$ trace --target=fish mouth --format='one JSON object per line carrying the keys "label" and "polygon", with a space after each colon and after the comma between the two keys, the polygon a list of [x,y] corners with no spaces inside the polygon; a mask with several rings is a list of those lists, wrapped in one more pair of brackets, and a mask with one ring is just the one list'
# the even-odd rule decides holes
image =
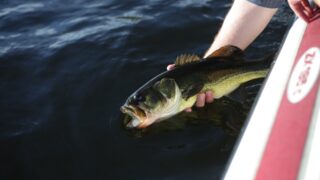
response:
{"label": "fish mouth", "polygon": [[124,122],[126,127],[129,128],[141,128],[145,127],[143,125],[147,118],[147,116],[144,110],[139,107],[135,106],[125,105],[123,105],[120,109],[122,113],[129,115],[132,118]]}

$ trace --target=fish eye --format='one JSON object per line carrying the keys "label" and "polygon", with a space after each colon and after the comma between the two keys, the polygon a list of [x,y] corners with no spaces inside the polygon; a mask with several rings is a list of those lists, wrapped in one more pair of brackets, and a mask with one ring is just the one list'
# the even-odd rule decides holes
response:
{"label": "fish eye", "polygon": [[134,100],[139,101],[144,101],[145,98],[143,96],[139,95],[135,95],[133,98]]}
{"label": "fish eye", "polygon": [[136,105],[140,102],[145,101],[145,97],[144,97],[141,95],[134,95],[132,98],[131,103],[135,104]]}

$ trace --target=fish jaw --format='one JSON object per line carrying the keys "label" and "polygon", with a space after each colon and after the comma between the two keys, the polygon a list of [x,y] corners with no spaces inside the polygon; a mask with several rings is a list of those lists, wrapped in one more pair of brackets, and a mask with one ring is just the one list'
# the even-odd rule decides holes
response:
{"label": "fish jaw", "polygon": [[158,108],[159,109],[154,109],[152,110],[142,105],[131,105],[126,104],[122,106],[120,110],[125,114],[129,115],[132,119],[128,122],[125,122],[125,126],[128,128],[136,128],[140,129],[145,128],[151,125],[151,124],[159,122],[169,118],[177,114],[182,111],[181,106],[181,98],[182,100],[181,92],[178,86],[176,84],[175,89],[175,95],[173,98],[167,99],[167,101],[165,105]]}
{"label": "fish jaw", "polygon": [[131,120],[127,123],[126,122],[126,127],[129,128],[135,128],[139,126],[139,125],[143,123],[139,120],[137,119],[133,119]]}
{"label": "fish jaw", "polygon": [[125,105],[123,105],[120,109],[122,113],[129,115],[132,119],[128,122],[124,122],[127,123],[124,125],[128,128],[134,128],[138,127],[145,122],[147,117],[146,118],[146,113],[141,109],[135,106]]}
{"label": "fish jaw", "polygon": [[122,113],[129,115],[131,118],[132,119],[126,122],[125,121],[125,126],[130,129],[135,128],[140,129],[145,128],[154,123],[154,122],[159,120],[160,118],[156,116],[150,117],[150,114],[146,112],[140,108],[133,106],[124,105],[119,109],[123,112]]}
{"label": "fish jaw", "polygon": [[145,128],[155,123],[162,121],[171,117],[180,112],[177,107],[173,107],[169,108],[172,110],[165,112],[167,113],[161,113],[157,114],[151,113],[145,113],[145,116],[141,116],[137,115],[136,111],[133,110],[133,108],[127,108],[126,106],[122,106],[121,109],[121,111],[125,114],[129,115],[131,118],[132,119],[126,122],[125,121],[125,126],[130,129],[134,128],[141,129]]}

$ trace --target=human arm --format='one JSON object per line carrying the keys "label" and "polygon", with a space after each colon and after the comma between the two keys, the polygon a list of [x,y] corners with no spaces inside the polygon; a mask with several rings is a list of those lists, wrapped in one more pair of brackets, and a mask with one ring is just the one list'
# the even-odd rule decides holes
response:
{"label": "human arm", "polygon": [[277,10],[276,8],[268,8],[256,5],[246,0],[235,0],[230,10],[227,15],[219,32],[210,47],[207,51],[204,56],[205,58],[210,56],[214,51],[223,46],[231,44],[240,48],[244,50],[247,46],[253,42],[256,37],[260,34],[267,25]]}
{"label": "human arm", "polygon": [[[235,0],[230,10],[227,15],[221,28],[218,34],[208,50],[207,51],[204,56],[204,58],[208,57],[215,51],[221,47],[227,45],[233,45],[238,47],[244,50],[247,46],[253,42],[256,37],[260,34],[270,21],[272,17],[276,12],[278,8],[268,8],[256,5],[246,0]],[[198,95],[196,103],[196,107],[204,107],[205,103],[209,103],[213,101],[214,97],[214,92],[208,91],[209,92],[202,93]]]}
{"label": "human arm", "polygon": [[[237,46],[243,50],[261,33],[277,10],[276,8],[267,8],[260,6],[254,4],[245,0],[235,0],[235,1],[227,15],[221,28],[213,43],[211,45],[204,57],[208,57],[216,50],[223,46],[228,45],[232,45]],[[202,93],[198,94],[197,99],[195,106],[198,107],[203,107],[207,103],[211,103],[214,98],[214,92],[209,91]],[[170,65],[166,68],[169,70],[175,67],[174,65]],[[190,113],[191,109],[188,109],[186,111]]]}

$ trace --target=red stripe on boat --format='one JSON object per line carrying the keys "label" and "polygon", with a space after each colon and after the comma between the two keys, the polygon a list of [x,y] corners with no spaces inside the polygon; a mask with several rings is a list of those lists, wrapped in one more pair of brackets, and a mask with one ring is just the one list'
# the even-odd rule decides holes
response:
{"label": "red stripe on boat", "polygon": [[311,119],[320,82],[319,74],[320,48],[320,19],[319,19],[308,24],[295,60],[291,75],[281,102],[276,118],[258,170],[256,175],[256,179],[261,180],[281,180],[290,180],[297,179],[304,149]]}

